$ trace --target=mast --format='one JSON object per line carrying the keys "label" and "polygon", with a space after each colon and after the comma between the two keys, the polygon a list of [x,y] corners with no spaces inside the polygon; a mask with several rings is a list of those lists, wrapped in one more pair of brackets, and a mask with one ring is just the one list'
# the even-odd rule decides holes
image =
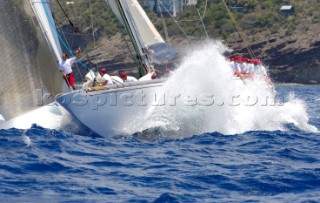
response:
{"label": "mast", "polygon": [[142,70],[143,74],[154,71],[153,65],[150,60],[148,56],[148,46],[159,43],[164,43],[163,39],[155,28],[146,14],[141,7],[139,3],[135,0],[105,0],[109,5],[116,16],[124,26],[129,34],[131,40],[139,61],[141,65],[140,70]]}
{"label": "mast", "polygon": [[131,39],[132,43],[137,55],[137,58],[140,63],[140,67],[139,67],[141,75],[141,76],[146,74],[147,72],[151,71],[151,67],[152,65],[148,58],[147,52],[146,54],[145,52],[146,50],[142,44],[139,37],[134,25],[133,22],[132,18],[130,18],[130,15],[127,9],[127,5],[122,3],[121,0],[115,0],[118,6],[121,15],[123,20],[124,25]]}

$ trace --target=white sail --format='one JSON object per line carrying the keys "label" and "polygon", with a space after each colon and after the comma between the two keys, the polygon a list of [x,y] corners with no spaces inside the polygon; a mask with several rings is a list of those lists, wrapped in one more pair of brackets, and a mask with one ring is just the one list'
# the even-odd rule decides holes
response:
{"label": "white sail", "polygon": [[149,46],[158,43],[164,43],[163,39],[150,20],[140,5],[137,0],[126,0],[127,5],[134,20],[136,27],[145,46]]}
{"label": "white sail", "polygon": [[49,46],[57,61],[61,61],[62,59],[61,54],[62,56],[62,51],[57,34],[53,19],[50,11],[51,11],[50,7],[49,0],[29,0],[32,8],[37,17],[37,19],[40,25],[44,35],[49,44]]}
{"label": "white sail", "polygon": [[[138,32],[140,39],[144,45],[146,47],[147,47],[154,44],[160,43],[164,43],[163,39],[150,20],[140,5],[137,0],[121,0],[122,3],[127,5],[122,9],[128,9],[127,13],[130,13],[135,25],[136,31]],[[117,6],[116,0],[106,0],[109,4],[112,10],[115,14],[118,19],[123,23],[120,13]]]}

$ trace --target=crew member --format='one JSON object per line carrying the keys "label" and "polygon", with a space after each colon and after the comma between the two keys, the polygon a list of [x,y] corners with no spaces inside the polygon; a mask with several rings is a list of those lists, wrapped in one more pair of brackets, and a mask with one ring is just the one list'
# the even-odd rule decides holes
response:
{"label": "crew member", "polygon": [[100,74],[103,79],[102,84],[103,85],[112,85],[113,83],[112,78],[106,73],[106,69],[104,68],[103,67],[100,71]]}
{"label": "crew member", "polygon": [[153,79],[157,79],[157,77],[158,77],[156,73],[153,73],[151,76],[152,81]]}
{"label": "crew member", "polygon": [[122,79],[124,83],[129,82],[137,82],[138,81],[135,77],[131,76],[127,76],[127,75],[124,71],[121,75],[121,79]]}
{"label": "crew member", "polygon": [[241,71],[240,66],[238,62],[239,62],[239,58],[238,56],[234,56],[231,60],[230,64],[233,71],[233,74],[239,77],[241,76]]}
{"label": "crew member", "polygon": [[76,56],[71,58],[68,58],[68,55],[65,53],[62,54],[62,58],[63,60],[59,62],[59,71],[60,71],[68,86],[69,87],[71,86],[73,90],[77,90],[76,89],[74,81],[74,76],[72,72],[72,65],[76,60],[79,56],[81,51],[80,46],[77,51]]}

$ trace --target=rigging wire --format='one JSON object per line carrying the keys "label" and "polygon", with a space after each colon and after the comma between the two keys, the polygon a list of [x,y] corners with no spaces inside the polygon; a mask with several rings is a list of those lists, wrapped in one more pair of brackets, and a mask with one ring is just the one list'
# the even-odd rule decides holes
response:
{"label": "rigging wire", "polygon": [[202,16],[202,20],[204,18],[206,13],[208,2],[208,0],[206,0],[204,11]]}
{"label": "rigging wire", "polygon": [[[74,12],[73,6],[71,6],[71,9],[75,22],[77,18]],[[72,5],[73,5],[73,4],[72,3]]]}
{"label": "rigging wire", "polygon": [[91,21],[92,35],[94,43],[94,48],[96,45],[96,43],[94,30],[93,17],[92,8],[92,4],[91,0],[89,0],[89,4],[90,14]]}
{"label": "rigging wire", "polygon": [[[79,25],[77,21],[76,15],[75,15],[74,11],[73,6],[69,6],[71,7],[72,14],[73,12],[74,22],[77,24],[75,25]],[[78,26],[76,26],[75,28],[74,26],[74,31],[75,33],[79,33],[80,31]],[[73,3],[70,5],[73,5],[74,1]]]}
{"label": "rigging wire", "polygon": [[[82,33],[77,33],[77,35],[82,36],[92,36],[91,32],[90,34]],[[60,31],[67,35],[74,35],[74,33],[64,31]]]}
{"label": "rigging wire", "polygon": [[249,53],[252,58],[256,58],[256,57],[250,46],[249,42],[247,40],[245,35],[242,31],[240,27],[232,14],[232,13],[229,8],[225,0],[222,0],[223,3],[228,13],[229,14],[232,21],[240,36],[240,37],[243,41],[244,42],[247,49]]}
{"label": "rigging wire", "polygon": [[176,22],[191,22],[202,21],[199,19],[195,19],[193,20],[180,20]]}
{"label": "rigging wire", "polygon": [[176,22],[176,19],[171,15],[169,10],[165,7],[161,0],[159,0],[160,3],[169,15],[171,17],[175,23],[187,38],[190,43],[190,38],[185,32],[179,24],[177,20]]}
{"label": "rigging wire", "polygon": [[68,20],[70,25],[74,28],[75,28],[74,25],[65,11],[59,1],[60,0],[56,0],[56,1],[61,9],[65,16]]}
{"label": "rigging wire", "polygon": [[174,18],[170,13],[168,9],[166,7],[161,1],[162,0],[158,1],[160,2],[161,6],[159,5],[159,9],[162,17],[162,12],[161,7],[162,6],[173,20],[175,23],[180,29],[187,38],[190,43],[190,38],[179,24],[179,22],[195,22],[200,21],[204,30],[205,34],[207,39],[209,39],[209,37],[203,21],[203,19],[205,15],[207,8],[207,6],[208,0],[206,0],[205,9],[202,17],[198,9],[196,9],[199,16],[199,19],[187,20],[189,19],[185,20],[179,20],[179,21]]}
{"label": "rigging wire", "polygon": [[159,6],[160,13],[163,25],[166,39],[167,42],[170,43],[170,39],[168,33],[166,25],[165,20],[163,17],[163,12],[162,14],[161,6]]}
{"label": "rigging wire", "polygon": [[201,21],[201,23],[205,32],[207,40],[208,38],[209,40],[209,37],[206,29],[203,21],[199,11],[200,10],[196,9],[198,14]]}

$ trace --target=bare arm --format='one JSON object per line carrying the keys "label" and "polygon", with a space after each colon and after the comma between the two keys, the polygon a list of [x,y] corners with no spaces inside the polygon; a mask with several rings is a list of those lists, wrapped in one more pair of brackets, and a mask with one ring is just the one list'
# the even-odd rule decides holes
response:
{"label": "bare arm", "polygon": [[76,54],[76,58],[79,58],[81,52],[81,48],[79,47],[77,50]]}
{"label": "bare arm", "polygon": [[71,60],[70,61],[71,64],[75,63],[78,58],[79,58],[81,50],[80,47],[79,47],[76,52],[76,53],[75,57],[73,57],[67,60]]}

